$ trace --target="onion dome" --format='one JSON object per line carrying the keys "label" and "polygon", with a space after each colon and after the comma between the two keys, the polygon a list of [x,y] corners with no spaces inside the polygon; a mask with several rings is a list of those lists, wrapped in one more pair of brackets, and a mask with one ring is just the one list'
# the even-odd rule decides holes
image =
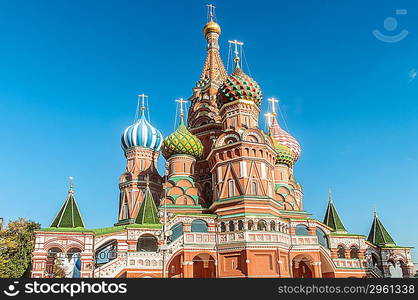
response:
{"label": "onion dome", "polygon": [[277,163],[281,163],[287,165],[288,167],[292,167],[294,163],[295,163],[297,159],[295,154],[289,147],[285,145],[280,143],[273,139],[274,143],[274,147],[277,153],[276,160]]}
{"label": "onion dome", "polygon": [[126,128],[122,135],[121,139],[121,143],[124,150],[133,147],[139,147],[148,148],[159,152],[163,139],[161,132],[151,125],[146,119],[143,110],[140,118],[132,125]]}
{"label": "onion dome", "polygon": [[250,100],[254,102],[257,106],[261,106],[262,96],[262,92],[260,87],[256,81],[242,71],[238,64],[232,74],[229,75],[219,90],[219,107],[229,102],[237,100]]}
{"label": "onion dome", "polygon": [[295,156],[295,161],[300,157],[301,151],[301,147],[297,140],[291,135],[280,127],[275,117],[273,120],[270,129],[270,133],[273,139],[274,140],[283,145],[287,146],[294,152]]}
{"label": "onion dome", "polygon": [[181,117],[179,127],[174,132],[164,139],[161,149],[163,156],[167,159],[173,155],[178,154],[190,155],[196,158],[201,157],[203,153],[204,148],[202,143],[197,137],[190,133],[184,124],[183,119]]}
{"label": "onion dome", "polygon": [[203,31],[204,36],[211,32],[214,32],[220,35],[221,33],[221,29],[218,23],[217,23],[212,20],[211,20],[204,26]]}

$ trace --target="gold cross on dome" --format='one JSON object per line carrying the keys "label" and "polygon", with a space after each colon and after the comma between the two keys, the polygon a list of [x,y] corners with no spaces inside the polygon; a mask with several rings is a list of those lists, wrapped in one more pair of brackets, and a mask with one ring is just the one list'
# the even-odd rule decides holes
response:
{"label": "gold cross on dome", "polygon": [[277,99],[273,97],[267,99],[269,100],[267,101],[271,102],[272,106],[272,115],[275,116],[276,114],[276,103],[279,103],[279,99]]}
{"label": "gold cross on dome", "polygon": [[212,20],[214,15],[214,11],[216,7],[212,4],[207,4],[207,5],[209,12],[210,20]]}
{"label": "gold cross on dome", "polygon": [[180,103],[180,112],[181,118],[184,114],[183,104],[187,103],[187,101],[182,98],[178,98],[180,99],[174,100],[178,103]]}
{"label": "gold cross on dome", "polygon": [[234,52],[235,56],[234,60],[237,64],[238,63],[240,59],[239,57],[238,46],[243,46],[244,44],[245,43],[235,40],[229,40],[228,43],[233,44],[234,44]]}

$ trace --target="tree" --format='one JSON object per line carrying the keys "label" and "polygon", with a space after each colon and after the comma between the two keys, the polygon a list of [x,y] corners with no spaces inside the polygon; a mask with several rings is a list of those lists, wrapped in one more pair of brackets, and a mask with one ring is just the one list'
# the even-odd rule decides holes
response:
{"label": "tree", "polygon": [[34,231],[39,228],[41,224],[20,218],[18,220],[9,222],[6,228],[0,231],[0,278],[19,278],[29,273],[31,265],[31,261],[35,238]]}

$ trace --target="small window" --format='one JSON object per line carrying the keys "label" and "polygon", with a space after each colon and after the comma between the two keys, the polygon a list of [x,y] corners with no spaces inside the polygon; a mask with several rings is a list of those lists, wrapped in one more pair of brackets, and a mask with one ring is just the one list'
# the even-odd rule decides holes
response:
{"label": "small window", "polygon": [[229,221],[229,231],[231,232],[235,231],[235,225],[233,221],[231,221],[233,220]]}
{"label": "small window", "polygon": [[350,258],[353,259],[358,259],[358,248],[355,246],[351,246],[350,249]]}
{"label": "small window", "polygon": [[226,231],[226,227],[224,222],[222,222],[221,225],[221,232],[225,232]]}
{"label": "small window", "polygon": [[234,197],[235,195],[235,185],[234,180],[229,180],[228,183],[228,197]]}
{"label": "small window", "polygon": [[182,223],[178,223],[171,227],[172,235],[170,237],[170,242],[172,242],[176,240],[183,235],[183,225]]}
{"label": "small window", "polygon": [[139,239],[137,245],[137,251],[150,252],[156,252],[158,249],[158,245],[156,237],[150,234],[143,234]]}
{"label": "small window", "polygon": [[318,239],[319,244],[325,248],[329,249],[329,246],[328,239],[325,233],[322,229],[318,228],[316,228],[316,235]]}
{"label": "small window", "polygon": [[260,220],[257,225],[257,230],[262,231],[267,231],[267,224],[264,220]]}
{"label": "small window", "polygon": [[257,195],[257,187],[258,189],[257,183],[256,181],[252,181],[251,184],[251,194],[253,195]]}
{"label": "small window", "polygon": [[129,218],[129,212],[128,203],[125,202],[123,206],[122,216],[122,220],[123,218],[124,220]]}
{"label": "small window", "polygon": [[270,226],[270,230],[272,231],[276,231],[276,225],[274,221],[271,221]]}
{"label": "small window", "polygon": [[254,228],[254,222],[251,220],[249,220],[248,223],[248,230],[253,230]]}
{"label": "small window", "polygon": [[337,257],[340,258],[345,258],[345,250],[343,246],[341,245],[340,244],[337,248]]}
{"label": "small window", "polygon": [[194,232],[200,232],[207,233],[208,231],[208,226],[206,222],[202,220],[193,220],[191,224],[191,231]]}
{"label": "small window", "polygon": [[244,229],[244,225],[242,220],[239,220],[238,223],[238,230],[240,231]]}
{"label": "small window", "polygon": [[308,230],[307,226],[300,224],[296,226],[296,235],[301,236],[308,236],[310,235]]}

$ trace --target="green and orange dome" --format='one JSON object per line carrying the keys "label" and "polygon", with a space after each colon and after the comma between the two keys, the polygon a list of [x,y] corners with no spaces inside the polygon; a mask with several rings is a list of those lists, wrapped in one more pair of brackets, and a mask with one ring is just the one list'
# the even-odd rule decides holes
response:
{"label": "green and orange dome", "polygon": [[184,124],[182,117],[180,123],[178,127],[174,132],[164,139],[161,149],[163,156],[167,159],[173,155],[179,154],[188,155],[198,158],[202,156],[204,148],[202,143],[197,137],[190,133]]}
{"label": "green and orange dome", "polygon": [[296,155],[291,149],[291,148],[285,145],[280,143],[273,139],[274,143],[274,147],[277,153],[276,159],[276,163],[279,163],[284,164],[290,167],[292,167],[294,163],[295,163],[297,159]]}
{"label": "green and orange dome", "polygon": [[257,106],[261,106],[262,96],[262,92],[260,87],[256,81],[252,78],[243,72],[237,63],[236,67],[232,74],[229,75],[224,83],[219,90],[218,104],[220,107],[225,104],[237,100],[250,100],[254,102]]}

